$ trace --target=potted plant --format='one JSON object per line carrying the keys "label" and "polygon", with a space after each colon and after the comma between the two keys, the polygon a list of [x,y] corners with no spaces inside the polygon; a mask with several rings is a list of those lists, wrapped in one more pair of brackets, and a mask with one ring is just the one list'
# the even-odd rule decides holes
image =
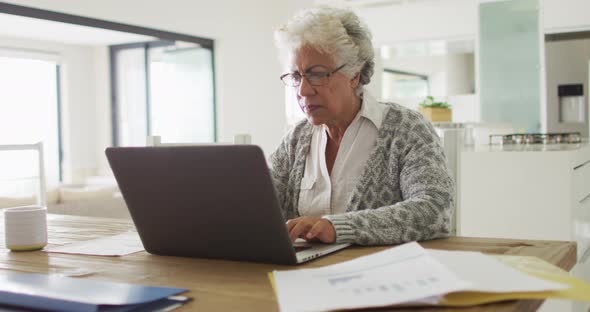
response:
{"label": "potted plant", "polygon": [[432,96],[427,96],[426,99],[419,104],[420,106],[419,110],[426,118],[432,122],[450,122],[452,118],[451,110],[451,106],[446,102],[436,102]]}

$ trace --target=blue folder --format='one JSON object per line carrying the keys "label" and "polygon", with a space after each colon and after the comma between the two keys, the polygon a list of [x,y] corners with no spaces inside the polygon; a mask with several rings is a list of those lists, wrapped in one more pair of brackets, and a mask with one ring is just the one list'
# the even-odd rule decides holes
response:
{"label": "blue folder", "polygon": [[0,274],[0,305],[6,307],[16,307],[32,309],[62,311],[130,311],[139,310],[143,311],[158,310],[187,302],[188,298],[177,296],[173,296],[186,291],[186,289],[137,285],[121,283],[107,282],[57,276],[53,275],[4,272]]}

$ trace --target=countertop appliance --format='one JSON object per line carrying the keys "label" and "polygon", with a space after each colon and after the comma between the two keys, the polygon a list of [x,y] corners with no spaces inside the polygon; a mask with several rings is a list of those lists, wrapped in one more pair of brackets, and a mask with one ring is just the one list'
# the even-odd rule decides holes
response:
{"label": "countertop appliance", "polygon": [[490,135],[490,145],[499,144],[503,145],[507,144],[514,145],[518,145],[541,144],[545,145],[550,144],[578,144],[582,142],[581,133],[577,132],[566,132],[564,133],[525,133],[503,134],[498,135],[494,134]]}

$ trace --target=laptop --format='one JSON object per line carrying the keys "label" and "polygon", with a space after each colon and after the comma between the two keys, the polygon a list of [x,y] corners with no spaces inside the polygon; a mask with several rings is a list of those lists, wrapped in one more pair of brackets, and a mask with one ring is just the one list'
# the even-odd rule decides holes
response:
{"label": "laptop", "polygon": [[351,244],[311,244],[304,241],[292,243],[278,202],[263,151],[256,145],[198,145],[194,146],[126,147],[106,148],[106,155],[142,242],[147,252],[158,255],[219,259],[293,265],[308,261],[344,248]]}

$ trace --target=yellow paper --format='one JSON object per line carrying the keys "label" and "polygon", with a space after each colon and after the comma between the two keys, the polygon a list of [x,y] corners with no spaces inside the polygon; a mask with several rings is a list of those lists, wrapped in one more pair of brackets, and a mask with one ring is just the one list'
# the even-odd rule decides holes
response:
{"label": "yellow paper", "polygon": [[462,292],[452,293],[444,296],[439,304],[446,306],[467,306],[487,303],[506,300],[525,299],[545,299],[549,298],[575,300],[580,301],[590,302],[590,285],[584,281],[572,276],[567,272],[543,260],[536,257],[496,255],[495,257],[502,262],[530,275],[547,280],[569,285],[571,287],[561,290],[555,291],[533,292],[509,293],[492,293],[470,292]]}

